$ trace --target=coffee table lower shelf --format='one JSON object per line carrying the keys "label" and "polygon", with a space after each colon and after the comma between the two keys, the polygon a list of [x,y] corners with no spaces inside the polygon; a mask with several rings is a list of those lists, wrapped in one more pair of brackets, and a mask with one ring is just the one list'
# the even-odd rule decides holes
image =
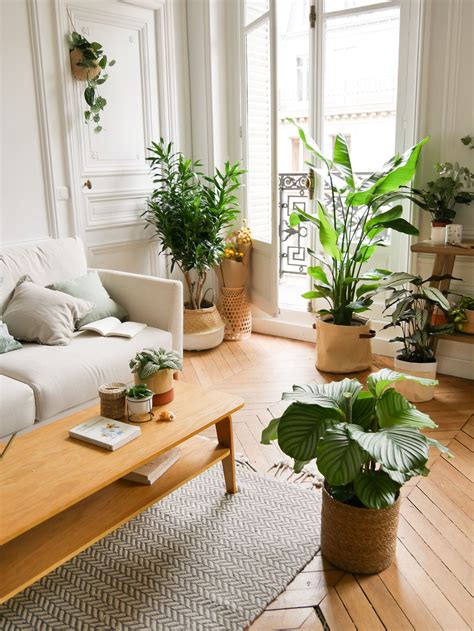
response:
{"label": "coffee table lower shelf", "polygon": [[123,480],[117,481],[5,544],[0,549],[0,603],[4,602],[62,564],[153,504],[210,467],[230,455],[230,448],[218,446],[216,442],[194,436],[180,445],[181,457],[164,475],[151,486],[139,484]]}

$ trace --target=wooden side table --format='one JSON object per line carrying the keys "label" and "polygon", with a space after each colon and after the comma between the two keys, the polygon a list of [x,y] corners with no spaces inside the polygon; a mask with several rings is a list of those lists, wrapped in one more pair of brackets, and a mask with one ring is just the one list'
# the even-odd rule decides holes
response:
{"label": "wooden side table", "polygon": [[[411,251],[416,253],[431,254],[435,255],[432,274],[438,276],[446,274],[452,274],[455,262],[456,256],[474,257],[474,241],[466,241],[461,245],[470,247],[464,247],[449,245],[434,245],[428,240],[417,243],[411,246]],[[439,335],[434,341],[434,349],[436,349],[437,344],[440,339],[465,343],[474,344],[474,335],[470,335],[459,333]],[[450,279],[439,281],[431,281],[430,285],[439,289],[440,291],[447,292],[450,286]]]}

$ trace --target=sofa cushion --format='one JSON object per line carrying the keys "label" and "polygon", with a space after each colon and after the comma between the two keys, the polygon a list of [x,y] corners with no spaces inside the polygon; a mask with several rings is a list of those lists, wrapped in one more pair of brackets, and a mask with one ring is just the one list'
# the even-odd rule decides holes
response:
{"label": "sofa cushion", "polygon": [[146,347],[162,347],[171,351],[172,337],[170,332],[148,327],[131,339],[112,337],[102,337],[87,331],[77,333],[68,346],[41,346],[33,344],[26,344],[18,351],[0,356],[0,373],[30,385],[34,392],[36,403],[36,419],[45,420],[62,413],[73,407],[80,405],[96,398],[98,387],[103,383],[116,381],[128,383],[133,380],[128,365],[130,359],[139,351]]}
{"label": "sofa cushion", "polygon": [[87,273],[87,265],[82,242],[79,238],[66,238],[62,239],[51,239],[32,244],[2,247],[0,255],[0,313],[4,310],[19,279],[25,275],[29,275],[35,283],[44,286],[63,280],[80,276]]}
{"label": "sofa cushion", "polygon": [[35,421],[35,400],[33,391],[28,385],[0,374],[0,437],[25,429],[33,425]]}
{"label": "sofa cushion", "polygon": [[94,304],[74,297],[62,292],[43,287],[31,282],[25,281],[16,288],[11,299],[6,308],[3,317],[12,335],[17,339],[49,345],[67,345],[74,333],[76,323],[94,309]]}
{"label": "sofa cushion", "polygon": [[128,315],[125,309],[114,300],[110,296],[102,283],[98,272],[94,271],[90,271],[86,275],[76,278],[54,283],[50,288],[93,303],[95,305],[92,311],[90,312],[78,322],[77,328],[98,320],[108,317],[115,317],[121,320],[127,319]]}

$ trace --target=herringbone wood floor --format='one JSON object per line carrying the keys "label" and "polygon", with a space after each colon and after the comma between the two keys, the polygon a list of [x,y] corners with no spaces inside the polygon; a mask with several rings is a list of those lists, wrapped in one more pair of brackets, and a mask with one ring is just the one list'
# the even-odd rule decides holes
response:
{"label": "herringbone wood floor", "polygon": [[[396,560],[387,570],[376,576],[355,576],[337,570],[318,555],[251,626],[251,631],[268,631],[288,629],[322,630],[321,616],[333,631],[376,631],[386,629],[393,631],[414,629],[428,631],[471,629],[473,624],[472,519],[474,515],[472,453],[474,445],[474,402],[472,381],[441,375],[435,399],[419,406],[430,413],[439,426],[434,433],[438,439],[449,445],[456,458],[450,461],[435,455],[430,464],[432,472],[428,478],[415,479],[404,488]],[[246,407],[234,417],[236,449],[245,454],[257,469],[263,472],[282,458],[276,447],[259,445],[261,430],[279,410],[281,393],[295,383],[322,382],[332,380],[332,375],[318,373],[314,367],[314,344],[254,334],[249,340],[242,342],[227,342],[212,351],[186,353],[183,379],[197,383],[204,387],[236,392],[246,400]],[[373,370],[392,365],[389,359],[376,357]],[[363,380],[367,373],[357,373],[357,378]]]}

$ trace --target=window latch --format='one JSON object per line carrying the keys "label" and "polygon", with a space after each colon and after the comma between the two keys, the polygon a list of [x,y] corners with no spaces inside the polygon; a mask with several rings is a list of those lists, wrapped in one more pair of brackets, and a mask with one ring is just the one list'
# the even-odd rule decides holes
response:
{"label": "window latch", "polygon": [[315,28],[316,20],[316,8],[314,4],[311,4],[310,7],[309,18],[310,28],[313,29]]}

